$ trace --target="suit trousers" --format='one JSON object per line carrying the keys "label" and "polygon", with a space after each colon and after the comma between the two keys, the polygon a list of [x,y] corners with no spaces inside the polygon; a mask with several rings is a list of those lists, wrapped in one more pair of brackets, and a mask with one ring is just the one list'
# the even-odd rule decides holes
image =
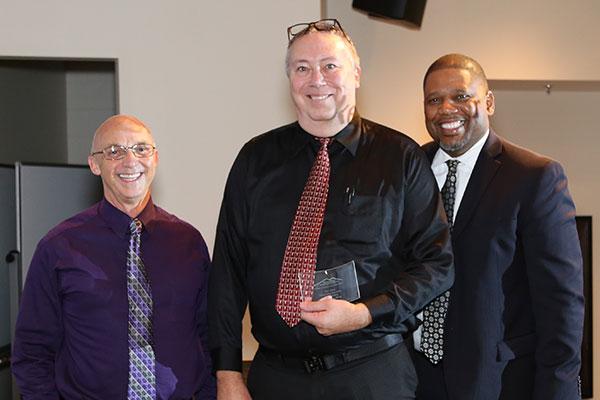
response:
{"label": "suit trousers", "polygon": [[248,388],[254,400],[379,400],[414,400],[417,381],[416,373],[405,343],[400,344],[379,353],[324,371],[318,371],[310,373],[300,368],[291,368],[280,361],[271,357],[267,357],[259,351],[256,355],[250,367],[248,378]]}
{"label": "suit trousers", "polygon": [[[535,371],[535,363],[533,355],[528,355],[511,361],[504,370],[502,376],[501,392],[491,398],[487,395],[485,400],[529,400],[533,398],[533,375],[532,371]],[[418,372],[417,400],[446,400],[465,397],[465,394],[457,393],[453,393],[451,397],[447,391],[446,384],[446,380],[443,368],[443,360],[439,363],[434,365],[420,352],[410,348],[410,353],[416,369]]]}
{"label": "suit trousers", "polygon": [[416,390],[418,400],[448,400],[443,368],[443,360],[437,364],[433,364],[426,358],[424,354],[412,348],[409,351],[414,363],[415,367],[418,372],[418,378],[419,382]]}

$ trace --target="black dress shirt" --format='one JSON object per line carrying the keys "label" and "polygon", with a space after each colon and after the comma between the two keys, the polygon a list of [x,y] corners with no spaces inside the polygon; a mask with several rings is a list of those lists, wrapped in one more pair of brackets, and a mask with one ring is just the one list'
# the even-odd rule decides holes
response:
{"label": "black dress shirt", "polygon": [[355,260],[361,297],[358,301],[367,305],[374,322],[364,329],[326,337],[319,334],[313,326],[303,321],[293,329],[287,326],[275,309],[275,301],[284,252],[298,203],[320,143],[296,123],[281,127],[257,137],[244,146],[234,163],[227,182],[217,229],[214,257],[209,287],[209,344],[216,370],[241,370],[242,320],[245,308],[249,303],[253,334],[261,346],[287,355],[330,354],[354,348],[391,333],[405,333],[414,328],[414,313],[451,286],[453,278],[452,260],[447,224],[437,186],[428,161],[417,144],[405,135],[355,115],[351,123],[336,135],[329,148],[331,166],[330,185],[324,221],[317,253],[317,270],[331,268]]}

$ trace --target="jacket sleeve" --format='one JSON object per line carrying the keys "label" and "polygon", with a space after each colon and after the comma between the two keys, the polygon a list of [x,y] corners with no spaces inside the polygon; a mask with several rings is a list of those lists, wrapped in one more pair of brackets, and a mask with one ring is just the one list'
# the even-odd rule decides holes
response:
{"label": "jacket sleeve", "polygon": [[561,166],[555,162],[549,162],[540,171],[537,187],[532,192],[532,199],[524,205],[522,212],[524,219],[521,235],[532,300],[537,336],[537,344],[535,352],[536,371],[533,398],[537,400],[571,400],[580,399],[578,383],[578,375],[580,368],[580,353],[583,330],[584,308],[582,258],[575,220],[575,208],[567,188],[567,180]]}

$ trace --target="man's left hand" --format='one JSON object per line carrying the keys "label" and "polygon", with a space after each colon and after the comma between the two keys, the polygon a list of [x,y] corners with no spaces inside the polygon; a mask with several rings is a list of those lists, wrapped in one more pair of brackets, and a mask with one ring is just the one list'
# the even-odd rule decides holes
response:
{"label": "man's left hand", "polygon": [[325,336],[349,332],[363,328],[369,325],[372,321],[371,315],[367,307],[361,303],[354,304],[347,301],[334,299],[330,295],[317,301],[306,300],[300,304],[302,320],[314,325],[318,332]]}

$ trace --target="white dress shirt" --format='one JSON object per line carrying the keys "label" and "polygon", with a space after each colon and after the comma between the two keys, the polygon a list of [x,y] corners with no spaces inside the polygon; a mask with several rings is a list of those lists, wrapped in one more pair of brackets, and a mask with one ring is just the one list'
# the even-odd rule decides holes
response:
{"label": "white dress shirt", "polygon": [[[440,148],[437,151],[432,161],[431,168],[438,184],[440,191],[444,184],[448,171],[448,166],[445,161],[453,159],[459,161],[457,168],[456,190],[453,214],[453,223],[458,213],[459,207],[478,157],[489,135],[489,129],[485,135],[476,142],[471,148],[461,155],[457,157],[452,157]],[[414,346],[416,350],[420,351],[421,343],[422,326],[420,326],[413,334],[414,342]],[[417,316],[421,321],[423,317],[422,311]]]}

